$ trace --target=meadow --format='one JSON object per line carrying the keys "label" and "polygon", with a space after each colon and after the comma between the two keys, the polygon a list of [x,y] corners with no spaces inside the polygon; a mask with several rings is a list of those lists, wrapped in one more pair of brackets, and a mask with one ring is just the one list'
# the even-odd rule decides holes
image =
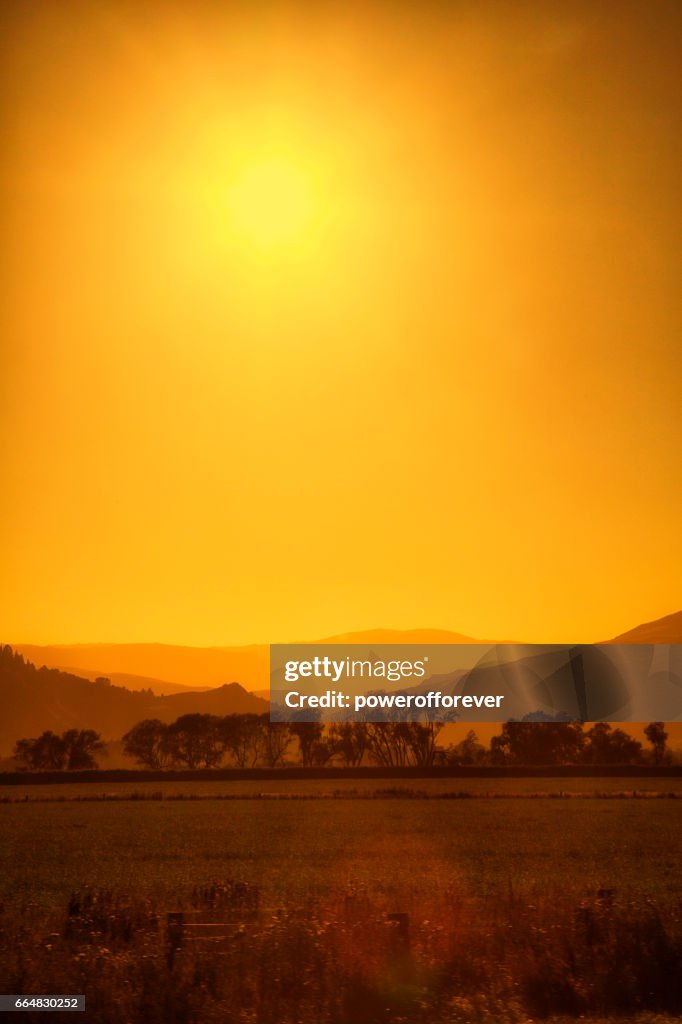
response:
{"label": "meadow", "polygon": [[[368,780],[329,785],[320,780],[274,783],[185,783],[137,785],[117,794],[99,783],[84,800],[84,786],[10,787],[12,802],[0,803],[0,969],[1,991],[86,992],[90,1020],[189,1024],[216,1020],[258,1024],[476,1022],[615,1018],[665,1021],[682,1014],[682,806],[678,779],[506,779],[466,781],[472,798],[444,799],[457,789],[452,780],[425,780],[404,786]],[[215,942],[184,942],[169,960],[166,913],[184,910],[187,921],[220,922],[223,931]],[[394,914],[409,914],[404,936]]]}

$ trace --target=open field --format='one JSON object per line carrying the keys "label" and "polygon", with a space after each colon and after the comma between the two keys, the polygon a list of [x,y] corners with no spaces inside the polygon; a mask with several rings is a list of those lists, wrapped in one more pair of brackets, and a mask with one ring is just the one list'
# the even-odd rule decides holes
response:
{"label": "open field", "polygon": [[[635,1019],[660,1024],[682,1014],[678,980],[682,963],[682,803],[677,799],[594,799],[595,779],[570,780],[578,799],[514,799],[512,792],[537,793],[538,779],[468,780],[467,788],[493,798],[460,800],[380,798],[377,779],[352,783],[367,799],[316,799],[344,786],[313,780],[284,783],[281,792],[309,799],[248,799],[263,791],[262,782],[234,783],[244,800],[145,799],[81,802],[68,786],[54,787],[66,801],[26,801],[0,804],[0,978],[2,991],[85,991],[96,1022],[303,1024],[487,1024],[544,1019]],[[202,944],[184,947],[169,961],[164,915],[178,910],[199,913],[199,920],[225,922],[228,931],[209,953]],[[604,779],[596,788],[616,794],[626,788],[679,789],[679,780]],[[224,783],[170,784],[168,795],[221,795],[229,788]],[[402,947],[387,914],[409,914],[409,946]],[[422,780],[431,796],[454,790],[452,780]],[[567,780],[546,779],[543,789],[557,792]],[[95,783],[91,796],[111,789]],[[493,796],[507,787],[507,799]]]}
{"label": "open field", "polygon": [[682,894],[682,804],[675,800],[494,800],[448,801],[377,799],[364,801],[164,801],[32,803],[1,805],[0,892],[2,899],[63,904],[71,892],[86,887],[132,891],[183,903],[193,888],[227,876],[256,884],[273,901],[306,898],[361,885],[395,903],[395,909],[442,890],[468,895],[495,895],[509,890],[541,891],[568,884],[594,888],[617,886],[621,892],[644,892],[671,898]]}

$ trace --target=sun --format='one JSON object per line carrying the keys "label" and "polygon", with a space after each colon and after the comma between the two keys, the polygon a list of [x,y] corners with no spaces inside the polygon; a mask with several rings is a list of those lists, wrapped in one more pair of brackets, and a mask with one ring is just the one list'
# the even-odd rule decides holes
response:
{"label": "sun", "polygon": [[313,220],[314,206],[312,184],[302,168],[291,161],[281,157],[272,157],[244,167],[228,190],[228,211],[232,229],[243,241],[259,250],[267,251],[302,244],[309,235]]}

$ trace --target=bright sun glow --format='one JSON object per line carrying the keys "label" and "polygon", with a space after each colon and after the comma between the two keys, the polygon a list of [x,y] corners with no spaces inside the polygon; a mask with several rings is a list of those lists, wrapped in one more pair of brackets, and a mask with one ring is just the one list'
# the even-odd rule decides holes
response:
{"label": "bright sun glow", "polygon": [[281,158],[272,158],[246,167],[229,190],[228,197],[229,216],[235,232],[246,241],[259,249],[269,250],[302,242],[311,225],[313,212],[313,199],[311,185],[305,174],[291,162]]}

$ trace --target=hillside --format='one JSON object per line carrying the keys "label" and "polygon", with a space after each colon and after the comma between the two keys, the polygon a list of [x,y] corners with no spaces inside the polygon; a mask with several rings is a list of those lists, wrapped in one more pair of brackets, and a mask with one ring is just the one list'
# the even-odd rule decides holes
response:
{"label": "hillside", "polygon": [[627,644],[665,643],[678,644],[682,643],[682,610],[651,622],[644,623],[606,642],[610,643]]}
{"label": "hillside", "polygon": [[[269,691],[269,650],[267,644],[202,648],[154,643],[142,644],[103,644],[92,644],[42,646],[19,644],[13,646],[38,667],[45,666],[89,678],[107,677],[115,684],[134,690],[150,688],[155,694],[196,692],[220,686],[226,679],[238,680],[243,687],[261,696]],[[397,630],[375,629],[332,635],[313,642],[328,644],[437,644],[496,643],[502,641],[483,641],[452,631],[432,629]],[[643,624],[606,642],[611,643],[682,643],[682,611],[653,622]]]}
{"label": "hillside", "polygon": [[56,645],[46,646],[19,644],[11,645],[37,666],[65,669],[80,673],[87,673],[88,677],[103,676],[112,679],[126,675],[159,681],[160,686],[170,683],[188,689],[219,687],[226,679],[236,679],[248,690],[268,686],[269,653],[267,645],[236,647],[195,648],[186,646],[151,643],[137,644],[101,644]]}
{"label": "hillside", "polygon": [[[151,690],[154,695],[161,696],[183,693],[201,692],[210,688],[206,686],[191,687],[165,680],[130,673],[116,672],[104,673],[98,670],[58,664],[47,666],[93,681],[100,678],[107,678],[114,685],[121,686],[133,691]],[[31,660],[27,654],[23,652],[25,657]]]}
{"label": "hillside", "polygon": [[[91,678],[104,677],[131,689],[151,688],[157,694],[218,687],[226,678],[238,680],[248,690],[263,690],[269,687],[269,648],[267,644],[246,646],[195,648],[186,646],[150,643],[146,644],[87,644],[46,646],[19,644],[11,645],[38,667],[45,666]],[[478,642],[469,637],[449,631],[421,629],[404,631],[379,629],[337,635],[313,642],[329,644],[353,643],[362,644],[413,643],[469,643]]]}
{"label": "hillside", "polygon": [[170,723],[182,714],[197,712],[224,715],[234,713],[264,713],[269,711],[268,703],[254,696],[237,683],[233,682],[205,692],[190,692],[160,697],[103,682],[94,682],[55,669],[37,668],[5,648],[0,649],[0,756],[7,755],[18,738],[35,736],[48,729],[58,732],[71,728],[93,728],[106,739],[117,739],[137,722],[145,718],[157,718]]}

